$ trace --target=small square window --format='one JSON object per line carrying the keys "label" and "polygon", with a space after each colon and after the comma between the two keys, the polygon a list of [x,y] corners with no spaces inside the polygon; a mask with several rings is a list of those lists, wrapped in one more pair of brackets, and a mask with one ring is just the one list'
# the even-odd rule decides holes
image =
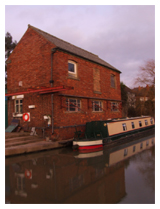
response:
{"label": "small square window", "polygon": [[76,62],[70,61],[68,61],[68,73],[73,76],[76,76],[77,74],[77,66]]}
{"label": "small square window", "polygon": [[111,111],[115,112],[118,111],[118,103],[116,102],[111,102]]}
{"label": "small square window", "polygon": [[78,99],[71,99],[67,98],[66,101],[66,111],[71,112],[76,112],[80,111],[80,100]]}
{"label": "small square window", "polygon": [[68,71],[74,73],[75,72],[74,65],[73,63],[68,63]]}

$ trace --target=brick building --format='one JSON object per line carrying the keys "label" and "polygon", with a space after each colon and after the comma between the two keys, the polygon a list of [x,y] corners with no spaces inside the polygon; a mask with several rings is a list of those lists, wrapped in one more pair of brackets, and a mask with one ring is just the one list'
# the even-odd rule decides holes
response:
{"label": "brick building", "polygon": [[[10,124],[12,119],[15,118],[20,120],[20,125],[25,128],[36,127],[36,131],[40,134],[45,131],[45,135],[53,136],[51,138],[61,140],[73,137],[76,125],[77,130],[85,130],[85,122],[97,120],[105,120],[109,118],[116,118],[121,117],[121,101],[120,78],[120,74],[121,72],[97,56],[87,51],[73,45],[38,29],[28,24],[28,28],[27,30],[11,54],[7,61],[7,80],[8,102],[8,123]],[[24,122],[23,114],[25,113],[29,113],[29,120]]]}

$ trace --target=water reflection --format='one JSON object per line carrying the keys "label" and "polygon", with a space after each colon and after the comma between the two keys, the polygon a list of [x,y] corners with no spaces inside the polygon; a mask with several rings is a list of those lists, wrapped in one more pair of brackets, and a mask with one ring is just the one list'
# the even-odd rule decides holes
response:
{"label": "water reflection", "polygon": [[[154,136],[151,136],[123,145],[110,149],[104,148],[96,152],[86,153],[73,152],[70,148],[49,151],[14,157],[10,158],[6,158],[6,203],[118,203],[123,200],[125,201],[130,194],[126,184],[126,169],[134,164],[135,168],[144,175],[146,183],[146,187],[151,187],[154,191],[154,168],[153,156],[154,154],[153,149],[150,148],[154,146]],[[135,201],[132,203],[136,203],[136,199]]]}

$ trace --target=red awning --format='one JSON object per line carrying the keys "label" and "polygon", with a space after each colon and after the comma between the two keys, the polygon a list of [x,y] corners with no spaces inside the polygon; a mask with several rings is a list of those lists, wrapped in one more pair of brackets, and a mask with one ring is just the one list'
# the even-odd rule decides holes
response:
{"label": "red awning", "polygon": [[67,86],[59,86],[57,87],[41,87],[38,89],[32,89],[34,88],[27,89],[27,91],[18,92],[14,93],[8,93],[4,95],[8,97],[11,96],[19,95],[23,94],[34,93],[45,94],[49,94],[61,91],[74,89],[73,87]]}

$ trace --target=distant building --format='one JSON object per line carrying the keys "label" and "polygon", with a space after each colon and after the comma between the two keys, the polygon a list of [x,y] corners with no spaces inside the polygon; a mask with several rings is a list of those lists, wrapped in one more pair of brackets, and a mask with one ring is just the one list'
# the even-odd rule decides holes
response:
{"label": "distant building", "polygon": [[136,88],[132,89],[132,91],[135,95],[136,99],[136,105],[137,113],[138,111],[140,115],[149,115],[154,116],[155,108],[155,90],[153,86],[146,85],[146,87],[140,87],[140,86]]}
{"label": "distant building", "polygon": [[105,120],[109,118],[117,118],[122,116],[121,111],[120,71],[103,60],[96,55],[62,40],[36,28],[29,25],[27,30],[9,57],[7,63],[8,113],[8,121],[10,125],[12,119],[15,118],[20,120],[20,125],[25,129],[35,127],[38,133],[44,133],[52,136],[53,139],[62,140],[74,137],[75,127],[79,130],[84,130],[86,122],[96,120]]}

